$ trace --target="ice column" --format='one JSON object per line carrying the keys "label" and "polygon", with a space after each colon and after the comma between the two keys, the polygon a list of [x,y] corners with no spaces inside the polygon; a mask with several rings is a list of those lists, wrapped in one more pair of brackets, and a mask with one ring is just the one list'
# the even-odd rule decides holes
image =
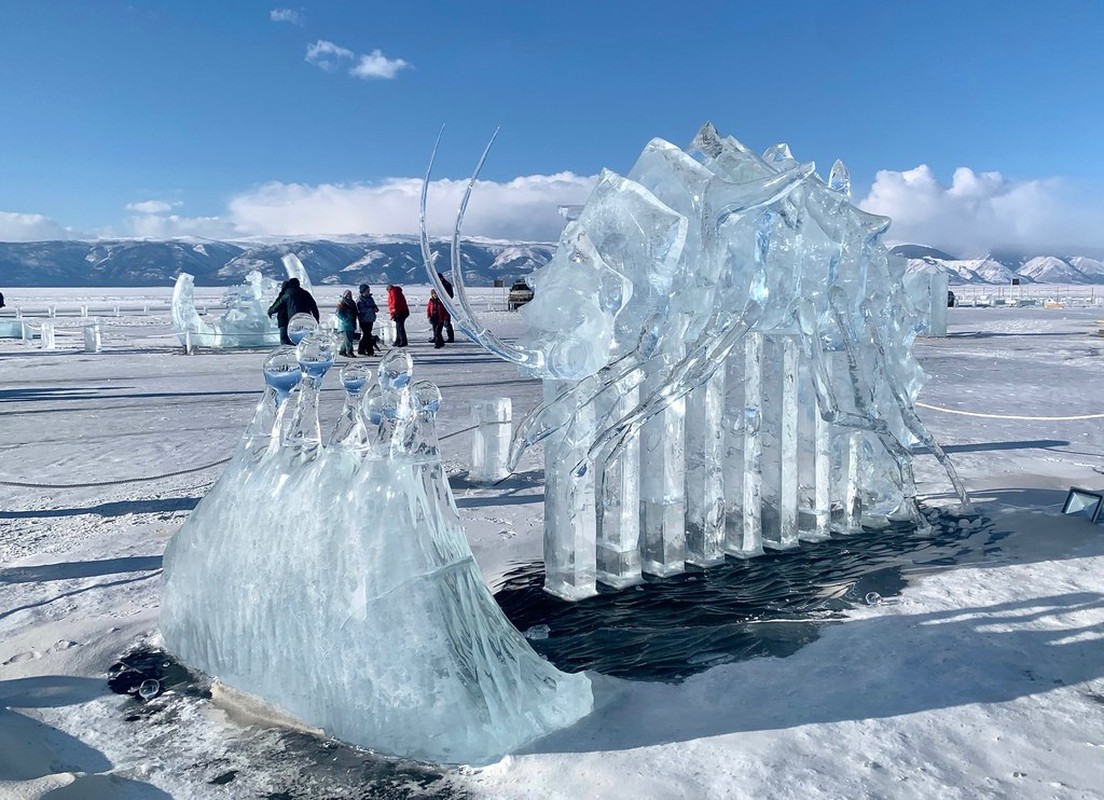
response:
{"label": "ice column", "polygon": [[[640,438],[633,435],[617,453],[595,465],[595,471],[600,504],[597,510],[597,579],[604,584],[620,589],[641,582],[640,533]],[[612,393],[612,417],[624,414],[639,402],[639,388],[631,388],[620,394]]]}
{"label": "ice column", "polygon": [[932,273],[930,282],[931,304],[930,319],[928,329],[928,336],[947,336],[948,300],[948,276],[941,271]]}
{"label": "ice column", "polygon": [[[574,425],[568,425],[544,441],[545,477],[544,534],[545,574],[544,590],[568,600],[577,600],[596,594],[596,542],[595,469],[590,469],[582,476],[575,475],[575,466],[586,457],[593,433],[593,406],[580,409]],[[563,392],[565,382],[546,379],[543,383],[545,400],[553,400]]]}
{"label": "ice column", "polygon": [[94,320],[84,325],[83,330],[84,348],[85,352],[94,353],[100,352],[102,345],[100,325],[97,320]]}
{"label": "ice column", "polygon": [[778,418],[778,439],[777,446],[780,463],[778,473],[766,476],[780,481],[775,493],[778,507],[777,520],[770,530],[764,532],[764,545],[773,549],[786,549],[798,546],[798,408],[797,404],[798,384],[799,347],[795,337],[787,335],[779,338],[781,353],[781,401]]}
{"label": "ice column", "polygon": [[745,382],[746,360],[742,351],[737,348],[725,363],[725,398],[724,431],[725,445],[723,474],[725,506],[725,536],[723,548],[725,552],[737,554],[743,549],[744,452],[746,424],[745,401]]}
{"label": "ice column", "polygon": [[43,349],[48,350],[56,350],[54,323],[44,321],[41,325],[41,331],[40,335]]}
{"label": "ice column", "polygon": [[726,549],[728,553],[740,557],[749,557],[762,554],[762,508],[761,501],[763,476],[761,471],[762,451],[761,427],[762,417],[762,369],[763,333],[753,332],[746,337],[745,351],[744,406],[743,488],[742,497],[742,537],[733,547],[731,542]]}
{"label": "ice column", "polygon": [[[686,549],[685,521],[686,509],[685,484],[685,432],[684,423],[686,400],[682,398],[672,402],[667,408],[644,425],[641,432],[641,489],[642,569],[645,573],[662,576],[679,573],[685,569]],[[649,394],[661,385],[649,379],[645,388]]]}
{"label": "ice column", "polygon": [[724,407],[725,385],[725,371],[722,364],[707,381],[693,390],[688,397],[686,416],[686,521],[687,561],[698,566],[707,567],[724,561],[725,507],[724,468],[725,442],[722,414]]}
{"label": "ice column", "polygon": [[809,541],[818,541],[830,538],[831,533],[832,461],[832,425],[824,419],[821,404],[817,401],[816,408],[815,431],[815,503],[814,508],[815,526],[811,534],[802,537]]}
{"label": "ice column", "polygon": [[471,422],[473,428],[471,442],[471,462],[468,478],[473,483],[494,483],[509,476],[508,465],[512,432],[512,406],[510,397],[473,400],[471,404]]}

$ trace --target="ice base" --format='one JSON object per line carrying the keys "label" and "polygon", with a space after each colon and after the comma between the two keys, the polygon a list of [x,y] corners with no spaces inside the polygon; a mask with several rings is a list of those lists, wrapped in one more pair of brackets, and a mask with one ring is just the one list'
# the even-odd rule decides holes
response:
{"label": "ice base", "polygon": [[501,612],[483,581],[465,537],[440,463],[364,458],[352,451],[328,448],[309,464],[290,448],[276,449],[254,464],[244,448],[166,548],[162,628],[166,646],[181,660],[340,739],[386,753],[438,763],[486,764],[538,737],[574,722],[592,710],[591,682],[586,675],[562,673],[535,653]]}

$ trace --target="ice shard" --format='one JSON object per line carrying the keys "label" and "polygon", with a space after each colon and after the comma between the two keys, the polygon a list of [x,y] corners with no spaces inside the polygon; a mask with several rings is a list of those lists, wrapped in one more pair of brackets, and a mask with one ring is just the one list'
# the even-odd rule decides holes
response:
{"label": "ice shard", "polygon": [[279,347],[265,363],[266,390],[233,461],[166,548],[161,628],[167,647],[187,663],[338,738],[382,752],[439,763],[486,764],[540,736],[573,723],[592,709],[590,678],[562,672],[536,654],[498,608],[471,554],[438,452],[434,419],[442,397],[433,383],[413,381],[410,356],[394,350],[381,361],[376,382],[369,386],[362,367],[346,367],[341,374],[347,401],[327,446],[322,445],[317,412],[317,389],[332,363],[333,343],[328,332],[310,332],[296,348]]}
{"label": "ice shard", "polygon": [[[938,457],[963,504],[969,501],[946,454],[927,432],[912,406],[925,377],[910,350],[918,331],[943,329],[942,315],[931,321],[930,288],[906,280],[903,260],[891,255],[881,241],[891,221],[852,206],[849,173],[836,161],[825,181],[782,142],[759,154],[706,123],[685,149],[659,139],[650,140],[626,177],[604,170],[586,204],[570,212],[554,258],[533,276],[534,299],[522,309],[530,331],[508,349],[471,313],[459,272],[459,232],[478,166],[456,220],[452,259],[457,299],[441,298],[473,331],[472,340],[548,382],[542,403],[517,427],[510,463],[532,444],[545,442],[547,475],[546,588],[566,598],[581,597],[592,590],[592,548],[597,552],[597,579],[616,587],[635,582],[637,569],[663,576],[693,565],[716,563],[723,553],[745,557],[839,534],[879,528],[903,521],[921,525],[912,470],[913,445],[923,443]],[[640,498],[636,524],[626,523],[624,503],[589,503],[596,486],[600,497]],[[565,568],[582,589],[564,590]],[[423,241],[428,170],[422,196]],[[436,270],[427,256],[427,275],[436,282]]]}

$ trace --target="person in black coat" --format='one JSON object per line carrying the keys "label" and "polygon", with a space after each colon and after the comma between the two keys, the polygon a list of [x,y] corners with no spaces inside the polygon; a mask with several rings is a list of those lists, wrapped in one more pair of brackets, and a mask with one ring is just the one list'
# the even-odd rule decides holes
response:
{"label": "person in black coat", "polygon": [[302,313],[310,313],[316,320],[320,319],[318,308],[313,296],[307,291],[301,288],[299,280],[295,278],[290,278],[282,284],[280,293],[267,312],[269,317],[276,313],[281,343],[287,345],[294,344],[288,336],[287,329],[289,320],[297,314]]}

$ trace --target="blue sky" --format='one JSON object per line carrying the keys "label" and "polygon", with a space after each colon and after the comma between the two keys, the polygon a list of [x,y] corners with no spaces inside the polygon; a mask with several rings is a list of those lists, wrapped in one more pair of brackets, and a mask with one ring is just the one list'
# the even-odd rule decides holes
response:
{"label": "blue sky", "polygon": [[[554,238],[554,205],[583,199],[589,179],[603,167],[626,172],[645,141],[657,135],[684,146],[706,119],[756,149],[787,140],[797,157],[826,170],[838,156],[852,169],[857,203],[894,216],[897,236],[966,250],[1007,245],[1104,246],[1099,224],[1104,171],[1101,145],[1104,5],[1098,2],[697,2],[495,2],[311,3],[0,0],[0,152],[0,239],[109,235],[212,235],[408,232],[416,226],[416,186],[440,124],[447,125],[436,174],[441,179],[465,178],[494,127],[502,128],[472,209],[471,234]],[[446,228],[458,186],[448,180],[435,186],[432,214]]]}

